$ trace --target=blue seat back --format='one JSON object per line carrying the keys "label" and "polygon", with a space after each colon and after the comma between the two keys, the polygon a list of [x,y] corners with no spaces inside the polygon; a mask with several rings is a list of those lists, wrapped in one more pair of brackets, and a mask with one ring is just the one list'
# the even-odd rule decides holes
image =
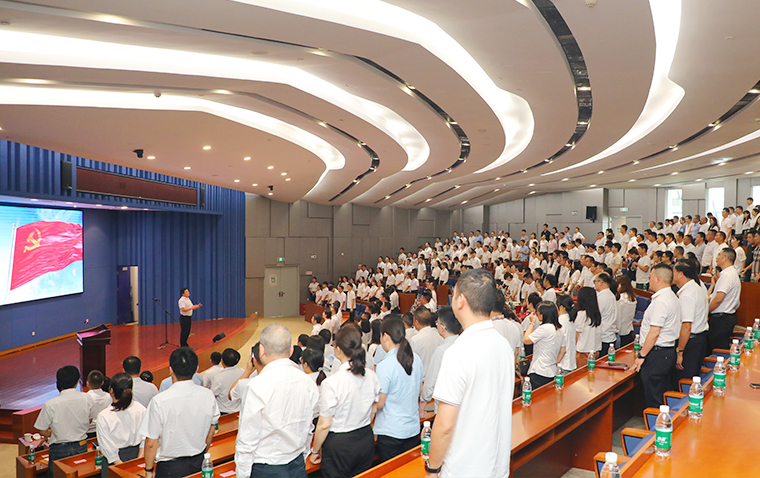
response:
{"label": "blue seat back", "polygon": [[651,300],[643,297],[637,296],[637,303],[636,310],[641,312],[645,311],[651,302]]}
{"label": "blue seat back", "polygon": [[670,408],[672,410],[680,410],[688,401],[688,396],[683,397],[679,398],[667,396],[665,398],[666,403]]}
{"label": "blue seat back", "polygon": [[690,389],[691,383],[687,382],[685,383],[680,383],[680,392],[688,394]]}
{"label": "blue seat back", "polygon": [[720,357],[724,357],[725,361],[726,360],[730,358],[730,354],[724,353],[714,353],[710,355],[710,357],[715,358]]}
{"label": "blue seat back", "polygon": [[[656,421],[658,414],[645,414],[645,418],[647,427],[647,430],[654,431],[655,427]],[[675,417],[676,412],[677,411],[670,411],[671,418]]]}
{"label": "blue seat back", "polygon": [[624,443],[627,457],[632,457],[645,444],[649,437],[655,433],[650,433],[644,437],[640,437],[632,435],[622,435],[622,439]]}
{"label": "blue seat back", "polygon": [[711,370],[707,372],[700,372],[701,382],[703,384],[705,383],[712,378],[713,374],[713,371]]}
{"label": "blue seat back", "polygon": [[713,370],[717,362],[709,361],[704,361],[703,367]]}

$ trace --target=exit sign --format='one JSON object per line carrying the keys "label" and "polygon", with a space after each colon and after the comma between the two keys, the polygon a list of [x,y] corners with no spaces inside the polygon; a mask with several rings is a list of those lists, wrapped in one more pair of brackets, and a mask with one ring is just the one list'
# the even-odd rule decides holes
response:
{"label": "exit sign", "polygon": [[620,210],[620,212],[627,212],[628,210],[628,208],[626,207],[621,207]]}
{"label": "exit sign", "polygon": [[278,257],[278,262],[283,262],[283,257]]}

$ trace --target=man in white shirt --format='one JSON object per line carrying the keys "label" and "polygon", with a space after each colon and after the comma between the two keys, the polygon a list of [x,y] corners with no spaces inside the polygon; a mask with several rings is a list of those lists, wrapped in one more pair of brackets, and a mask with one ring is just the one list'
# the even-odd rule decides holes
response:
{"label": "man in white shirt", "polygon": [[431,311],[425,307],[418,307],[414,313],[414,328],[418,331],[409,341],[413,351],[420,357],[423,363],[423,371],[429,366],[432,355],[436,347],[444,340],[432,325],[433,317]]}
{"label": "man in white shirt", "polygon": [[721,231],[716,234],[715,239],[717,246],[713,252],[713,256],[711,266],[709,270],[711,271],[715,271],[717,265],[717,259],[721,250],[731,247],[727,240],[728,236],[722,231]]}
{"label": "man in white shirt", "polygon": [[210,388],[212,379],[215,375],[223,370],[223,366],[221,364],[220,366],[222,357],[220,352],[215,351],[211,354],[210,358],[212,366],[206,370],[203,374],[203,384],[206,388]]}
{"label": "man in white shirt", "polygon": [[708,230],[706,234],[706,238],[707,242],[705,245],[700,261],[702,268],[702,272],[708,271],[711,266],[716,253],[718,248],[718,244],[715,240],[716,235],[714,231]]}
{"label": "man in white shirt", "polygon": [[607,273],[600,273],[593,280],[594,286],[597,293],[597,300],[599,309],[601,316],[601,336],[602,346],[601,355],[603,356],[608,352],[610,345],[614,345],[616,340],[617,328],[617,302],[615,296],[610,289],[612,283],[612,279]]}
{"label": "man in white shirt", "polygon": [[[94,413],[94,403],[91,395],[77,391],[76,387],[80,378],[79,370],[75,366],[69,365],[58,369],[56,376],[56,385],[61,395],[46,401],[35,422],[34,426],[43,436],[47,437],[50,445],[49,450],[49,461],[51,462],[82,453],[87,452],[87,431],[90,425],[90,421],[96,417]],[[48,468],[48,477],[53,477],[53,466]]]}
{"label": "man in white shirt", "polygon": [[708,352],[716,348],[729,349],[730,345],[731,335],[736,324],[736,311],[740,305],[741,282],[739,278],[738,273],[733,265],[736,259],[736,252],[729,247],[721,250],[717,255],[717,265],[721,267],[720,277],[716,280],[713,275],[709,308],[709,319]]}
{"label": "man in white shirt", "polygon": [[402,264],[407,260],[407,256],[403,247],[402,246],[399,250],[398,260],[398,264]]}
{"label": "man in white shirt", "polygon": [[575,227],[575,229],[574,233],[572,237],[573,240],[577,240],[580,239],[582,243],[585,240],[585,236],[581,233],[579,227]]}
{"label": "man in white shirt", "polygon": [[596,248],[603,247],[605,246],[606,240],[603,232],[598,232],[596,236],[596,239],[594,245]]}
{"label": "man in white shirt", "polygon": [[512,399],[514,391],[514,356],[504,351],[509,349],[509,343],[495,330],[489,317],[494,305],[496,288],[493,276],[485,270],[468,270],[462,274],[455,287],[452,300],[454,313],[465,330],[444,355],[433,396],[440,404],[432,432],[429,459],[425,465],[428,476],[440,474],[442,478],[469,476],[478,477],[504,477],[509,475],[510,453],[503,451],[511,449],[512,424]]}
{"label": "man in white shirt", "polygon": [[[436,329],[444,340],[434,350],[430,363],[427,369],[422,368],[424,373],[423,384],[420,399],[420,410],[423,411],[425,406],[433,397],[433,393],[436,383],[444,353],[455,342],[462,330],[461,325],[454,315],[451,307],[447,306],[440,309]],[[436,401],[435,410],[438,405]]]}
{"label": "man in white shirt", "polygon": [[167,390],[159,394],[150,402],[139,430],[140,434],[146,437],[144,454],[146,478],[184,476],[199,472],[203,459],[203,454],[211,444],[214,434],[214,424],[218,422],[220,416],[217,403],[212,392],[206,388],[193,383],[192,378],[198,367],[198,358],[191,348],[181,347],[172,352],[169,362],[174,384]]}
{"label": "man in white shirt", "polygon": [[724,208],[722,211],[722,216],[723,218],[720,223],[720,231],[724,233],[726,237],[730,237],[731,233],[734,228],[735,224],[735,218],[730,212],[729,208]]}
{"label": "man in white shirt", "polygon": [[671,389],[671,381],[676,362],[676,352],[675,345],[680,333],[681,323],[680,307],[677,296],[673,292],[671,288],[673,274],[670,266],[663,264],[653,265],[650,277],[650,288],[653,292],[652,301],[645,312],[640,331],[642,346],[632,368],[634,372],[640,371],[646,406],[657,408],[664,403],[663,394]]}
{"label": "man in white shirt", "polygon": [[632,268],[636,271],[635,276],[636,287],[643,290],[648,286],[649,282],[650,269],[652,264],[652,262],[648,254],[648,247],[644,242],[638,245],[638,260],[632,264]]}
{"label": "man in white shirt", "polygon": [[135,356],[129,356],[123,360],[123,366],[124,372],[130,375],[133,379],[133,398],[147,408],[150,401],[158,392],[157,387],[153,384],[145,381],[140,378],[141,364],[141,360]]}
{"label": "man in white shirt", "polygon": [[218,407],[221,414],[233,413],[239,411],[239,403],[233,403],[229,397],[229,392],[232,386],[240,377],[245,371],[237,365],[240,359],[240,353],[231,348],[227,348],[222,353],[222,362],[224,365],[224,369],[213,377],[211,384],[211,390],[216,398]]}
{"label": "man in white shirt", "polygon": [[522,346],[522,340],[523,334],[520,325],[516,322],[505,317],[506,303],[505,297],[501,291],[497,290],[495,296],[494,308],[490,315],[494,327],[508,342],[516,360],[518,353]]}
{"label": "man in white shirt", "polygon": [[235,456],[237,478],[247,478],[251,476],[305,476],[304,452],[310,449],[313,411],[319,399],[319,391],[314,381],[289,359],[292,352],[290,329],[280,324],[271,324],[262,330],[259,349],[260,359],[264,367],[247,385],[245,406],[241,413]]}
{"label": "man in white shirt", "polygon": [[677,295],[679,299],[681,318],[681,328],[676,353],[677,353],[676,370],[674,371],[673,382],[676,386],[680,379],[698,376],[706,353],[706,343],[708,331],[708,313],[709,301],[707,291],[699,278],[699,266],[688,261],[677,261],[674,267],[674,282],[679,288]]}
{"label": "man in white shirt", "polygon": [[95,436],[97,415],[111,405],[113,401],[109,393],[106,392],[101,389],[105,380],[103,373],[97,370],[93,370],[88,374],[87,383],[88,390],[87,394],[91,396],[93,400],[93,415],[95,418],[90,425],[88,432],[88,438],[91,438]]}

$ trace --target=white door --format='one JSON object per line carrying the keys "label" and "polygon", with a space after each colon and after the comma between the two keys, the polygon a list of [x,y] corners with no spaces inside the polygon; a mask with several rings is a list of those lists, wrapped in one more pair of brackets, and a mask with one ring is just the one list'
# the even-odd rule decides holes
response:
{"label": "white door", "polygon": [[271,317],[295,316],[299,314],[299,304],[298,300],[299,282],[298,267],[292,267],[284,266],[282,267],[271,267],[265,268],[264,289],[264,317]]}

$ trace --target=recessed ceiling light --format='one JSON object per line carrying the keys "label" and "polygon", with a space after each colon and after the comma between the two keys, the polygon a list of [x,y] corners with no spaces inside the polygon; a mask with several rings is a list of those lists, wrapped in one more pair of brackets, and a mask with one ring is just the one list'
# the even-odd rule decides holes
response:
{"label": "recessed ceiling light", "polygon": [[257,187],[258,185],[258,183],[253,183],[252,185],[253,187]]}
{"label": "recessed ceiling light", "polygon": [[266,193],[270,196],[274,195],[273,194],[273,192]]}
{"label": "recessed ceiling light", "polygon": [[457,125],[459,124],[455,121],[450,121],[449,124],[453,125]]}
{"label": "recessed ceiling light", "polygon": [[635,179],[631,179],[627,182],[635,182]]}
{"label": "recessed ceiling light", "polygon": [[39,200],[37,199],[33,199],[35,198],[31,199],[31,201],[37,202]]}
{"label": "recessed ceiling light", "polygon": [[721,128],[721,124],[718,124],[714,126],[713,129],[714,131],[717,130]]}
{"label": "recessed ceiling light", "polygon": [[722,166],[726,163],[725,162],[722,162],[718,163],[718,166]]}
{"label": "recessed ceiling light", "polygon": [[586,121],[579,121],[578,124],[581,125],[588,125],[588,122]]}
{"label": "recessed ceiling light", "polygon": [[696,182],[700,182],[704,180],[702,179],[696,179]]}
{"label": "recessed ceiling light", "polygon": [[96,204],[96,207],[101,207],[104,205],[100,204]]}
{"label": "recessed ceiling light", "polygon": [[744,175],[750,175],[754,173],[753,171],[749,171],[744,173],[746,174]]}
{"label": "recessed ceiling light", "polygon": [[274,166],[268,166],[267,169],[270,170],[274,169]]}
{"label": "recessed ceiling light", "polygon": [[599,174],[603,174],[604,172],[605,171],[601,170],[597,173]]}
{"label": "recessed ceiling light", "polygon": [[562,181],[567,181],[570,179],[568,178],[563,178]]}
{"label": "recessed ceiling light", "polygon": [[286,176],[287,174],[287,172],[283,172],[282,171],[281,176]]}
{"label": "recessed ceiling light", "polygon": [[285,179],[285,181],[289,181],[292,179],[288,177],[288,178]]}
{"label": "recessed ceiling light", "polygon": [[569,147],[573,147],[573,144],[572,143],[568,143],[564,146]]}
{"label": "recessed ceiling light", "polygon": [[465,200],[461,202],[461,204],[465,204],[469,201]]}
{"label": "recessed ceiling light", "polygon": [[749,93],[754,94],[760,94],[760,90],[758,89],[752,88],[754,89],[749,90]]}
{"label": "recessed ceiling light", "polygon": [[243,158],[244,161],[248,161],[251,160],[251,157],[249,156]]}
{"label": "recessed ceiling light", "polygon": [[241,181],[239,179],[235,179],[234,181],[235,183],[239,183]]}
{"label": "recessed ceiling light", "polygon": [[121,209],[128,209],[128,207],[126,206],[121,206]]}
{"label": "recessed ceiling light", "polygon": [[386,199],[390,199],[391,196],[390,195],[386,195],[385,198]]}
{"label": "recessed ceiling light", "polygon": [[1,130],[4,128],[0,127],[0,131]]}
{"label": "recessed ceiling light", "polygon": [[205,147],[204,145],[202,149],[205,150],[210,150],[211,148],[211,146],[207,145]]}
{"label": "recessed ceiling light", "polygon": [[461,185],[455,185],[454,188],[457,189],[461,187]]}
{"label": "recessed ceiling light", "polygon": [[594,188],[592,187],[596,187],[596,185],[594,184],[593,184],[588,187]]}
{"label": "recessed ceiling light", "polygon": [[591,87],[589,86],[580,86],[576,89],[578,89],[578,91],[590,91],[591,89]]}
{"label": "recessed ceiling light", "polygon": [[497,180],[497,181],[501,179],[500,177],[496,177],[495,180]]}
{"label": "recessed ceiling light", "polygon": [[638,165],[640,162],[641,161],[635,160],[633,162],[634,165]]}
{"label": "recessed ceiling light", "polygon": [[524,173],[528,173],[528,170],[524,169],[521,171]]}
{"label": "recessed ceiling light", "polygon": [[498,189],[494,189],[494,192],[497,192],[501,189],[496,188]]}
{"label": "recessed ceiling light", "polygon": [[433,199],[429,198],[425,200],[425,202],[429,202]]}
{"label": "recessed ceiling light", "polygon": [[147,159],[150,160],[154,160],[155,158],[155,156],[154,156],[150,155],[152,156],[147,156]]}
{"label": "recessed ceiling light", "polygon": [[654,187],[658,187],[661,185],[659,184],[654,184]]}
{"label": "recessed ceiling light", "polygon": [[405,186],[405,188],[407,188],[411,187],[411,183],[407,183]]}
{"label": "recessed ceiling light", "polygon": [[531,183],[527,186],[531,187],[534,186],[534,183]]}
{"label": "recessed ceiling light", "polygon": [[427,180],[431,180],[432,178],[432,176],[427,176],[426,178]]}
{"label": "recessed ceiling light", "polygon": [[72,202],[67,202],[64,204],[71,205],[75,203]]}
{"label": "recessed ceiling light", "polygon": [[187,166],[183,168],[186,170],[190,170],[192,168],[188,166]]}
{"label": "recessed ceiling light", "polygon": [[532,191],[528,194],[532,194],[530,195],[535,194],[536,191]]}
{"label": "recessed ceiling light", "polygon": [[679,172],[674,172],[670,174],[674,176],[679,174],[677,173]]}

